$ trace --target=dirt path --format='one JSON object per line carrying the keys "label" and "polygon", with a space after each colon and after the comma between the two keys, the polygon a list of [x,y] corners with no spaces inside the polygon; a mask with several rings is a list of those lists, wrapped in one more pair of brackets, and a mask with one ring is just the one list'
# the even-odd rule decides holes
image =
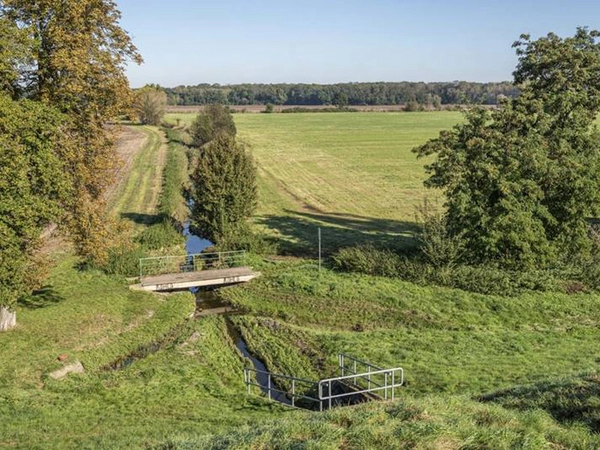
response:
{"label": "dirt path", "polygon": [[123,126],[118,136],[115,144],[117,155],[121,164],[116,173],[115,179],[113,183],[107,190],[104,197],[110,202],[118,189],[123,183],[130,170],[136,155],[146,144],[149,138],[148,134],[143,131],[140,127],[128,126]]}
{"label": "dirt path", "polygon": [[127,158],[132,152],[131,147],[137,147],[137,151],[134,151],[127,168],[121,170],[122,175],[109,203],[109,213],[117,214],[138,224],[145,224],[150,223],[154,220],[162,187],[162,173],[166,162],[167,144],[163,133],[155,127],[136,127],[135,131],[142,133],[145,139],[141,140],[137,137],[123,140],[120,152]]}

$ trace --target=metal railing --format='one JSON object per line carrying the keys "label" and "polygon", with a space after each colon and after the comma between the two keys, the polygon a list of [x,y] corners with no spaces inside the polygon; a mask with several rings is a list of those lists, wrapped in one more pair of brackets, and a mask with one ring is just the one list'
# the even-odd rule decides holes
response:
{"label": "metal railing", "polygon": [[[297,399],[303,399],[315,403],[320,404],[320,399],[297,392],[300,387],[304,387],[303,392],[309,392],[312,390],[316,391],[318,387],[318,382],[288,375],[276,374],[270,372],[252,368],[244,368],[244,380],[250,395],[251,391],[251,387],[254,386],[261,388],[266,394],[270,401],[274,399],[286,404],[296,407]],[[278,380],[285,380],[291,382],[291,393],[278,388],[276,382]],[[252,380],[251,373],[255,374],[257,378],[262,375],[262,377],[267,379],[266,384],[261,384]],[[279,396],[274,396],[273,393],[284,395],[289,402],[283,401]]]}
{"label": "metal railing", "polygon": [[[346,354],[338,354],[340,376],[314,381],[286,375],[273,373],[252,368],[244,368],[244,381],[250,394],[252,386],[260,387],[271,400],[277,400],[288,405],[295,407],[298,399],[303,399],[318,405],[320,412],[326,406],[329,410],[335,405],[343,403],[344,399],[349,400],[353,396],[364,396],[371,395],[377,398],[382,398],[377,394],[383,392],[383,398],[394,400],[396,395],[395,389],[404,385],[404,370],[400,367],[384,369]],[[291,392],[283,390],[277,386],[277,380],[291,383]],[[337,385],[349,389],[337,394],[334,390]],[[255,373],[255,379],[262,378],[263,383],[252,380],[251,373]],[[307,395],[306,392],[316,392],[316,396]],[[298,387],[302,387],[301,393],[298,392]],[[285,400],[281,399],[282,394]]]}
{"label": "metal railing", "polygon": [[204,270],[210,270],[223,269],[243,266],[246,262],[246,251],[230,251],[225,252],[190,254],[182,256],[165,256],[142,258],[139,259],[139,268],[140,278],[150,276],[191,272],[196,272]]}

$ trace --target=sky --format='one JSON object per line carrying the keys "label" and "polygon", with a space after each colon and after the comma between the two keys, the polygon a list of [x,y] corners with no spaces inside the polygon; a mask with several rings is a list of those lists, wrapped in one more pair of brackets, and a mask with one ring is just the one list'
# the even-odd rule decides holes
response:
{"label": "sky", "polygon": [[129,32],[145,61],[141,66],[129,65],[127,73],[133,88],[154,82],[166,87],[204,83],[234,84],[239,83],[325,83],[381,81],[450,81],[459,80],[485,82],[510,80],[517,60],[511,45],[523,32],[537,37],[553,32],[561,36],[573,35],[578,26],[600,27],[600,2],[591,0],[520,0],[411,0],[295,0],[115,0],[122,13],[121,26]]}

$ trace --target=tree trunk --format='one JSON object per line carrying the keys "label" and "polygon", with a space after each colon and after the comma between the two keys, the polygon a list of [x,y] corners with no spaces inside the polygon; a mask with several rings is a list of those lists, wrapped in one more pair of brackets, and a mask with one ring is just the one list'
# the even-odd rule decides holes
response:
{"label": "tree trunk", "polygon": [[16,311],[11,311],[8,307],[0,306],[0,332],[6,331],[16,326]]}

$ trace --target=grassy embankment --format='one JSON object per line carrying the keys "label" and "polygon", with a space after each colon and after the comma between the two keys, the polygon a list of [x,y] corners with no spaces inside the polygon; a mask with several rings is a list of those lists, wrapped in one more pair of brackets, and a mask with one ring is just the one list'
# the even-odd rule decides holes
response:
{"label": "grassy embankment", "polygon": [[[79,271],[77,259],[67,252],[53,253],[53,265],[46,289],[18,307],[19,326],[14,330],[0,336],[0,447],[45,448],[132,448],[157,443],[174,434],[223,430],[228,425],[243,425],[277,407],[256,398],[239,398],[244,389],[241,377],[242,360],[227,337],[224,321],[219,318],[193,322],[188,319],[194,308],[194,299],[189,293],[164,297],[130,291],[124,279],[92,270]],[[171,204],[181,204],[180,189],[175,190],[177,197],[165,187],[162,194],[149,197],[129,188],[141,183],[154,192],[163,175],[157,168],[157,148],[146,146],[138,152],[123,183],[126,188],[118,192],[113,212],[117,214],[157,214],[173,195]],[[66,379],[55,380],[48,376],[51,372],[75,361],[83,363],[86,374],[70,374]],[[109,366],[131,355],[147,356],[120,370],[108,370]],[[173,147],[169,150],[164,177],[168,178],[168,167],[172,161],[181,161],[182,155]],[[67,355],[66,361],[60,362],[57,358],[61,354]],[[140,233],[147,226],[139,222]],[[160,343],[158,350],[148,344]]]}

